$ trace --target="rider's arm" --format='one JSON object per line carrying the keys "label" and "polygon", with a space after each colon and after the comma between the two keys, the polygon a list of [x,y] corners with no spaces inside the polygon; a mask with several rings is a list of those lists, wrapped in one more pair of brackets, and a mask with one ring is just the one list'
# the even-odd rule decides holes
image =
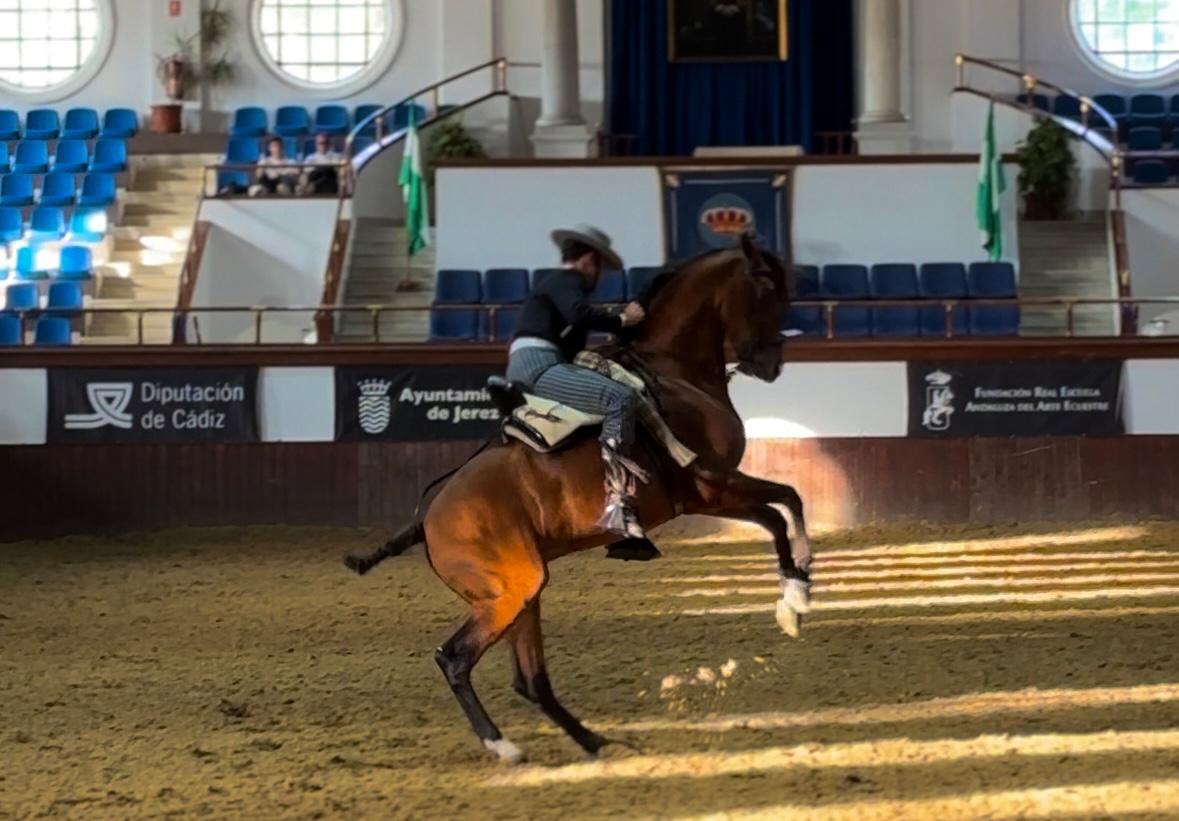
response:
{"label": "rider's arm", "polygon": [[569,326],[600,332],[617,333],[623,328],[621,317],[610,309],[593,305],[583,291],[575,287],[554,287],[549,295],[552,302]]}

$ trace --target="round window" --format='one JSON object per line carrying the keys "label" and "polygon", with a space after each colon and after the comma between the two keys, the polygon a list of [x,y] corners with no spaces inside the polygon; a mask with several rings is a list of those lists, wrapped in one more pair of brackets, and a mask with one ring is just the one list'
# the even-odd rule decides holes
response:
{"label": "round window", "polygon": [[1118,79],[1150,83],[1179,73],[1179,0],[1069,0],[1069,11],[1075,38],[1082,52],[1098,69]]}
{"label": "round window", "polygon": [[0,88],[30,101],[49,101],[69,96],[94,78],[105,60],[113,40],[114,20],[109,0],[8,0],[0,3]]}

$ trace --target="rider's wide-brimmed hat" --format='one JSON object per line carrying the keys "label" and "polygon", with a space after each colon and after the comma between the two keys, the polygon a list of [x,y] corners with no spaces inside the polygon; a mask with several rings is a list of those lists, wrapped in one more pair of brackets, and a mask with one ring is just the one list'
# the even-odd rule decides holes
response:
{"label": "rider's wide-brimmed hat", "polygon": [[612,247],[612,240],[605,232],[595,227],[582,224],[571,228],[554,230],[551,235],[555,244],[560,247],[567,241],[571,240],[582,243],[600,254],[604,268],[614,270],[623,270],[625,266],[622,259]]}

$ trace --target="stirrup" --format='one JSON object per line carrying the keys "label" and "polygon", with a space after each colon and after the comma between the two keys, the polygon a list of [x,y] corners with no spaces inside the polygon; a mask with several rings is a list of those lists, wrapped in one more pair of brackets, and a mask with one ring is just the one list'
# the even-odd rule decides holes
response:
{"label": "stirrup", "polygon": [[640,523],[637,515],[627,501],[612,492],[608,492],[605,510],[599,522],[599,526],[607,532],[631,539],[639,539],[646,540],[646,535]]}

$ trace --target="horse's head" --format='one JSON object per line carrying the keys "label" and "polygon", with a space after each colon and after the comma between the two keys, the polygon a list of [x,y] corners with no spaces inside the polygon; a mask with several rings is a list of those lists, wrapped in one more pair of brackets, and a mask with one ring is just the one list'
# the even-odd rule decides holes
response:
{"label": "horse's head", "polygon": [[787,309],[789,285],[786,267],[776,256],[757,247],[749,236],[745,234],[740,242],[745,264],[737,269],[722,286],[718,305],[725,331],[726,352],[737,361],[739,372],[770,382],[776,380],[782,369],[781,317]]}

